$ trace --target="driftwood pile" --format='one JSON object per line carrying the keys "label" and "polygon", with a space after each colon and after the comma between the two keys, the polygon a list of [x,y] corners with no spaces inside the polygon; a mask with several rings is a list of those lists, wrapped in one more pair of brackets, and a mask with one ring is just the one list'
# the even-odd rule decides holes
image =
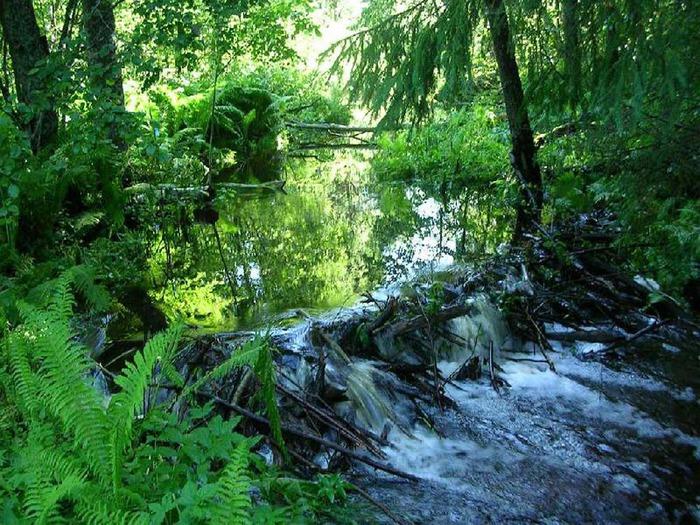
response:
{"label": "driftwood pile", "polygon": [[[659,346],[664,343],[680,346],[692,344],[700,327],[692,316],[675,300],[661,291],[657,283],[641,275],[631,276],[614,243],[619,234],[615,222],[607,215],[583,215],[551,235],[543,231],[541,236],[533,237],[528,258],[532,291],[523,297],[520,306],[510,309],[509,325],[526,339],[537,342],[544,348],[551,348],[551,341],[599,343],[603,347],[590,352],[586,357],[603,359],[620,358],[637,351],[643,346]],[[546,329],[548,323],[567,327],[566,331]]]}

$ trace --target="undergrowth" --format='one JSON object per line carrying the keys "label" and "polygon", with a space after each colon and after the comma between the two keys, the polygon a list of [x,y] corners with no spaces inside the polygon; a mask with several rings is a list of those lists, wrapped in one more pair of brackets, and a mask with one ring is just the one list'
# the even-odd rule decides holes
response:
{"label": "undergrowth", "polygon": [[[98,371],[71,329],[76,290],[93,309],[103,307],[104,297],[83,268],[64,272],[45,292],[45,301],[17,301],[20,321],[12,327],[4,319],[0,362],[0,510],[3,523],[167,524],[172,523],[315,523],[333,514],[337,522],[353,522],[343,518],[347,484],[337,476],[325,476],[313,481],[296,480],[269,466],[256,451],[266,438],[239,432],[240,418],[223,419],[211,402],[202,406],[192,401],[184,416],[151,401],[161,384],[185,386],[173,364],[183,327],[178,324],[153,337],[113,381],[120,389],[109,397],[93,385]],[[193,400],[197,388],[237,367],[251,366],[259,380],[276,447],[284,448],[274,394],[274,368],[269,345],[261,337],[238,349],[228,361],[188,388],[181,388],[179,398]]]}

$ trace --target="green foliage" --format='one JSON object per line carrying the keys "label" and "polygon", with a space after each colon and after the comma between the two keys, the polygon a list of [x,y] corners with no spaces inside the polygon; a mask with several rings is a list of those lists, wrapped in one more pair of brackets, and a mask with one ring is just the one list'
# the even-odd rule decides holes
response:
{"label": "green foliage", "polygon": [[20,190],[19,183],[21,176],[21,172],[25,169],[30,150],[29,145],[12,121],[5,113],[0,113],[0,248],[3,259],[9,256],[8,246],[13,246],[19,212],[19,205]]}
{"label": "green foliage", "polygon": [[236,350],[229,358],[183,390],[181,396],[185,398],[201,389],[202,386],[227,376],[229,374],[236,369],[246,367],[252,368],[260,360],[259,356],[265,352],[269,352],[267,341],[261,338],[256,338],[246,343]]}
{"label": "green foliage", "polygon": [[[511,213],[508,207],[515,199],[515,182],[509,177],[507,131],[505,123],[497,117],[488,101],[484,99],[479,105],[474,105],[471,109],[451,113],[442,120],[437,120],[414,132],[404,131],[382,137],[378,154],[372,159],[372,170],[377,181],[387,188],[383,190],[380,205],[386,219],[380,228],[385,229],[387,223],[410,224],[405,215],[415,214],[413,210],[427,198],[434,198],[444,209],[443,228],[452,231],[464,231],[466,236],[460,241],[462,253],[487,249],[492,250],[507,238],[510,229]],[[405,190],[407,186],[414,190],[407,198]]]}
{"label": "green foliage", "polygon": [[260,350],[254,368],[255,372],[261,383],[262,387],[260,392],[264,402],[273,437],[275,442],[281,449],[285,457],[287,453],[282,435],[281,420],[278,408],[275,385],[276,385],[275,370],[270,344],[264,344]]}
{"label": "green foliage", "polygon": [[681,121],[671,121],[648,112],[633,128],[622,130],[600,125],[560,139],[543,148],[541,159],[557,176],[551,181],[550,204],[547,214],[549,220],[575,215],[594,209],[607,209],[615,214],[621,227],[621,235],[617,242],[619,253],[627,257],[632,270],[657,280],[666,291],[678,295],[687,281],[697,276],[700,253],[698,242],[698,215],[700,193],[693,154],[698,146],[698,112],[690,107]]}
{"label": "green foliage", "polygon": [[[511,2],[511,19],[517,33],[526,35],[527,39],[518,39],[521,58],[525,73],[530,101],[544,114],[556,118],[568,111],[579,111],[623,125],[628,117],[639,119],[649,103],[664,105],[665,110],[680,115],[680,100],[694,97],[700,71],[691,56],[698,43],[700,11],[691,1],[640,1],[618,0],[604,3],[593,0],[561,1],[558,8],[543,2]],[[572,33],[568,34],[562,19],[567,5],[575,4]],[[573,40],[567,48],[567,39]]]}
{"label": "green foliage", "polygon": [[[697,91],[700,75],[693,53],[698,44],[700,12],[693,2],[563,0],[557,3],[520,1],[505,2],[527,100],[527,109],[535,126],[545,131],[573,118],[574,137],[555,133],[539,156],[547,177],[545,220],[554,221],[605,206],[618,215],[623,233],[618,245],[635,271],[652,272],[659,281],[677,293],[698,271],[696,213],[698,191],[688,162],[697,147]],[[332,72],[344,76],[346,63],[353,63],[348,86],[350,95],[383,116],[383,124],[395,125],[409,119],[418,121],[440,107],[457,116],[461,105],[479,109],[483,99],[496,91],[487,29],[481,18],[482,2],[416,2],[407,5],[390,0],[373,0],[366,6],[356,32],[333,47],[337,59]],[[426,142],[442,119],[438,117],[414,135],[403,133],[382,142],[374,167],[380,179],[413,184],[423,190],[418,199],[430,196],[444,202],[444,195],[477,192],[481,204],[463,206],[457,214],[468,235],[480,230],[493,239],[484,246],[492,248],[502,239],[500,226],[512,204],[512,182],[492,176],[495,168],[507,174],[508,147],[489,155],[455,153],[451,149],[463,127],[467,135],[475,136],[471,115],[431,144]],[[407,208],[401,190],[385,190],[383,212],[388,218]],[[488,141],[480,142],[477,151],[489,151]],[[483,181],[473,173],[484,173]]]}
{"label": "green foliage", "polygon": [[[3,336],[0,358],[0,427],[6,430],[0,439],[0,498],[3,502],[4,522],[62,522],[98,524],[125,523],[275,523],[294,517],[296,523],[310,523],[329,511],[328,504],[343,504],[345,483],[323,477],[317,483],[305,482],[303,491],[293,495],[251,450],[261,438],[245,436],[235,431],[241,418],[224,419],[213,413],[213,405],[192,406],[183,418],[159,405],[146,410],[144,404],[155,383],[166,377],[174,378],[174,370],[167,371],[176,350],[182,329],[177,326],[155,336],[114,381],[120,389],[110,399],[103,397],[91,383],[94,371],[85,348],[78,344],[70,328],[73,298],[71,291],[77,272],[66,272],[56,283],[45,307],[22,305],[23,322]],[[255,340],[239,353],[237,364],[252,364],[263,386],[262,393],[277,442],[283,445],[274,395],[274,372],[268,344],[263,340]],[[229,373],[234,366],[232,359],[205,377],[210,381]],[[256,486],[265,493],[253,504],[249,493]],[[317,498],[312,504],[306,498]]]}
{"label": "green foliage", "polygon": [[146,0],[125,5],[124,18],[131,17],[128,46],[126,55],[135,76],[141,80],[144,87],[149,87],[159,80],[172,80],[176,78],[191,78],[193,72],[219,68],[218,62],[231,57],[254,56],[258,61],[277,62],[293,59],[296,55],[288,41],[297,34],[314,31],[315,27],[310,18],[311,3],[307,0],[257,0],[253,1],[231,0]]}
{"label": "green foliage", "polygon": [[0,282],[0,316],[13,327],[21,322],[21,313],[28,308],[46,308],[53,296],[53,292],[68,278],[80,302],[81,311],[105,312],[112,306],[112,298],[94,269],[88,265],[70,265],[70,261],[58,259],[54,261],[34,266],[29,265],[18,270],[12,279],[3,278]]}
{"label": "green foliage", "polygon": [[121,487],[121,469],[125,451],[130,444],[132,433],[132,425],[135,417],[141,409],[145,396],[151,385],[152,376],[158,364],[162,362],[168,363],[173,359],[180,336],[181,328],[177,325],[166,332],[157,335],[150,340],[142,351],[135,356],[133,362],[128,363],[125,370],[115,379],[115,383],[122,389],[111,398],[107,415],[113,427],[109,437],[112,465],[112,481],[115,492]]}
{"label": "green foliage", "polygon": [[[332,71],[341,76],[346,63],[353,63],[352,73],[348,84],[349,96],[372,110],[375,115],[383,112],[382,125],[392,126],[401,123],[407,116],[419,121],[431,113],[434,96],[455,100],[466,94],[472,83],[472,42],[480,20],[479,2],[461,1],[432,2],[421,0],[412,3],[407,7],[401,2],[381,0],[369,4],[367,16],[363,19],[361,28],[355,34],[334,44],[327,53],[336,56]],[[377,22],[377,13],[383,14]]]}
{"label": "green foliage", "polygon": [[249,455],[247,448],[239,445],[234,451],[232,459],[224,470],[216,485],[216,500],[213,511],[213,523],[221,525],[234,524],[248,524],[251,505],[250,497],[248,493],[249,483],[246,473],[248,465]]}

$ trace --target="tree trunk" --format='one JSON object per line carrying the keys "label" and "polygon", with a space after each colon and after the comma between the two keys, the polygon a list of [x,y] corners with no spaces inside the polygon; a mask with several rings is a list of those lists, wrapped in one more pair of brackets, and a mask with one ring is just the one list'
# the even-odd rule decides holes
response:
{"label": "tree trunk", "polygon": [[581,58],[579,46],[579,19],[578,12],[579,4],[578,0],[563,0],[562,5],[562,22],[564,38],[564,52],[565,74],[567,81],[569,92],[569,99],[572,107],[575,111],[580,103],[581,89]]}
{"label": "tree trunk", "polygon": [[94,99],[92,103],[102,107],[100,112],[107,116],[106,126],[109,136],[113,143],[119,147],[123,147],[123,140],[120,135],[117,123],[118,115],[124,112],[124,98],[122,72],[117,57],[115,39],[115,21],[112,0],[82,0],[83,14],[83,26],[86,38],[87,56]]}
{"label": "tree trunk", "polygon": [[32,74],[32,70],[49,55],[48,43],[40,31],[31,0],[0,0],[0,22],[5,40],[8,46],[12,62],[17,100],[31,108],[32,112],[26,127],[34,153],[55,141],[58,126],[58,119],[50,97],[46,92],[46,84],[41,75]]}
{"label": "tree trunk", "polygon": [[493,44],[510,130],[512,148],[511,161],[520,186],[520,197],[517,209],[517,218],[513,241],[520,242],[523,233],[529,230],[540,221],[543,196],[541,172],[536,160],[536,150],[515,55],[514,48],[510,33],[508,20],[503,0],[486,0],[486,12]]}

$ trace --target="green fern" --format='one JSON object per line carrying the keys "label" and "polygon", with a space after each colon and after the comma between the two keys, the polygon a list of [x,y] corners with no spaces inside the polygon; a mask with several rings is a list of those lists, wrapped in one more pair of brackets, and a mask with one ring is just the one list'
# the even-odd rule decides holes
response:
{"label": "green fern", "polygon": [[276,389],[275,366],[272,357],[271,348],[267,340],[262,337],[258,337],[245,343],[239,348],[224,362],[184,389],[181,397],[186,398],[199,390],[206,384],[229,375],[235,369],[248,366],[253,369],[261,385],[261,393],[265,406],[273,437],[286,457],[286,450],[281,429],[281,422],[275,393]]}
{"label": "green fern", "polygon": [[149,523],[148,516],[140,512],[127,511],[119,509],[109,509],[107,504],[100,502],[91,502],[89,503],[83,503],[79,506],[77,514],[80,520],[87,525],[144,525]]}
{"label": "green fern", "polygon": [[[77,343],[71,328],[76,272],[68,271],[52,282],[52,289],[42,304],[19,304],[22,323],[4,335],[0,349],[0,424],[9,431],[9,437],[0,436],[4,449],[0,450],[0,492],[7,514],[34,523],[138,524],[206,519],[206,523],[249,524],[253,505],[249,496],[251,447],[259,440],[234,433],[236,421],[225,421],[219,416],[208,418],[209,410],[192,411],[182,419],[162,409],[147,412],[144,401],[155,381],[162,379],[180,386],[184,381],[173,364],[182,327],[176,326],[154,337],[115,380],[121,391],[114,394],[108,407],[88,380],[93,365],[85,348]],[[286,455],[275,394],[275,368],[270,346],[266,338],[256,338],[239,348],[230,358],[182,392],[189,395],[209,381],[217,381],[239,367],[249,367],[258,377],[273,436]],[[287,515],[286,508],[270,510],[279,515]],[[221,471],[221,460],[229,462]],[[135,424],[143,416],[143,424]]]}
{"label": "green fern", "polygon": [[276,394],[276,388],[275,368],[270,345],[268,344],[263,344],[260,349],[254,369],[262,385],[261,392],[266,408],[266,410],[272,434],[275,441],[279,446],[286,459],[287,453],[281,429],[281,420],[278,408]]}
{"label": "green fern", "polygon": [[111,450],[112,480],[113,488],[115,492],[121,484],[120,475],[125,451],[130,444],[134,417],[142,409],[145,396],[150,386],[150,382],[156,371],[156,365],[165,362],[170,362],[175,353],[182,330],[182,325],[175,325],[165,332],[158,334],[149,341],[143,351],[136,354],[133,361],[127,364],[125,371],[114,380],[122,389],[119,393],[113,396],[108,411],[108,416],[112,427],[109,441]]}
{"label": "green fern", "polygon": [[30,486],[25,499],[25,509],[28,517],[38,524],[42,524],[57,521],[60,517],[60,504],[62,500],[73,497],[76,494],[84,487],[84,479],[74,475],[69,475],[60,482],[56,484],[47,484],[40,480],[36,480]]}
{"label": "green fern", "polygon": [[85,380],[91,368],[86,349],[75,342],[68,321],[72,312],[72,296],[70,290],[71,275],[66,274],[59,279],[49,307],[45,310],[38,310],[23,304],[21,310],[25,323],[22,330],[14,333],[11,342],[17,343],[11,349],[9,358],[14,372],[13,377],[19,380],[17,392],[24,406],[36,408],[40,402],[49,413],[61,421],[64,431],[75,438],[77,444],[89,458],[94,474],[104,476],[108,473],[102,469],[108,456],[105,439],[108,422],[98,394]]}
{"label": "green fern", "polygon": [[13,332],[6,338],[6,347],[5,356],[9,365],[9,374],[12,380],[12,389],[15,401],[18,407],[30,413],[40,406],[39,401],[40,386],[37,378],[34,373],[26,334],[18,332]]}
{"label": "green fern", "polygon": [[96,283],[96,274],[93,267],[86,265],[73,266],[69,271],[72,282],[76,289],[85,299],[92,310],[96,312],[103,312],[107,310],[112,303],[110,295],[104,287]]}
{"label": "green fern", "polygon": [[251,508],[251,501],[248,493],[250,485],[250,481],[247,474],[247,470],[250,453],[249,452],[248,443],[244,441],[236,447],[232,455],[231,460],[224,470],[216,486],[212,512],[212,523],[216,525],[247,525],[249,521],[249,512]]}
{"label": "green fern", "polygon": [[247,342],[240,347],[225,361],[213,369],[183,390],[181,397],[186,398],[199,390],[206,384],[217,380],[227,376],[235,369],[247,366],[252,368],[259,359],[259,355],[264,346],[264,342],[257,338]]}

